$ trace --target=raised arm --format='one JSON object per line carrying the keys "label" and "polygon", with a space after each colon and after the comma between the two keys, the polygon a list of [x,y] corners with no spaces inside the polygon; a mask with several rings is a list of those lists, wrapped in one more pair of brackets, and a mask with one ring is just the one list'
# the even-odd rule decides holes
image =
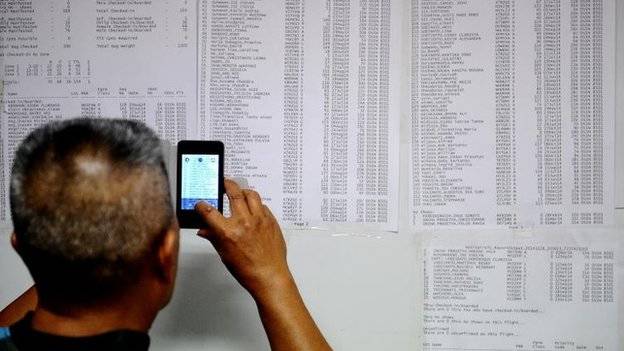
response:
{"label": "raised arm", "polygon": [[235,182],[226,179],[225,185],[232,215],[229,219],[224,217],[215,209],[202,201],[196,207],[208,226],[197,233],[211,242],[219,254],[225,265],[242,286],[247,289],[257,304],[261,319],[273,351],[290,350],[332,350],[313,320],[303,301],[289,269],[286,258],[286,245],[280,228],[272,213],[261,201],[260,197],[255,191],[241,190]]}
{"label": "raised arm", "polygon": [[27,290],[20,296],[10,304],[3,309],[0,313],[0,326],[9,326],[13,324],[18,321],[26,315],[26,313],[35,309],[38,300],[36,291],[35,286],[33,286]]}

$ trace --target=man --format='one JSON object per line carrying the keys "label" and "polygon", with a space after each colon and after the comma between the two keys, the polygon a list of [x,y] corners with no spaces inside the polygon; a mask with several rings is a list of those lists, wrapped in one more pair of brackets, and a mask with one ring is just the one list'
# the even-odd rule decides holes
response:
{"label": "man", "polygon": [[[0,313],[0,325],[12,325],[0,330],[0,350],[146,350],[149,345],[148,331],[158,313],[170,300],[175,283],[179,241],[179,230],[171,204],[169,184],[159,140],[153,132],[140,123],[118,120],[77,119],[49,124],[32,132],[21,144],[16,154],[10,183],[11,209],[14,231],[10,241],[28,268],[36,286]],[[285,244],[280,228],[272,214],[255,191],[240,189],[235,182],[225,181],[232,215],[227,219],[206,203],[199,203],[196,208],[205,221],[205,227],[197,233],[211,242],[229,270],[256,302],[272,350],[326,350],[330,348],[307,311],[287,265]]]}

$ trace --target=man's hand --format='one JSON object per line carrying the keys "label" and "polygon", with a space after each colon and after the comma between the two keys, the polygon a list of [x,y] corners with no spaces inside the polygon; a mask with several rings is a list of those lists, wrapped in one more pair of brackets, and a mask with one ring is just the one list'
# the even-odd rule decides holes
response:
{"label": "man's hand", "polygon": [[286,257],[286,245],[280,228],[269,208],[262,204],[260,196],[253,190],[243,190],[233,181],[225,180],[225,188],[230,203],[231,217],[225,218],[214,208],[203,202],[198,203],[195,208],[205,221],[207,228],[199,230],[198,235],[206,238],[212,243],[226,266],[243,287],[248,290],[256,302],[261,319],[273,350],[331,350],[305,306],[288,267]]}
{"label": "man's hand", "polygon": [[286,259],[286,245],[280,227],[270,210],[263,204],[258,193],[252,190],[242,190],[234,181],[226,180],[225,184],[226,192],[230,202],[231,217],[225,218],[214,208],[202,201],[195,207],[205,221],[208,228],[199,230],[198,234],[211,242],[221,257],[223,262],[240,284],[244,287],[255,297],[267,291],[271,291],[278,284],[284,284],[291,278]]}

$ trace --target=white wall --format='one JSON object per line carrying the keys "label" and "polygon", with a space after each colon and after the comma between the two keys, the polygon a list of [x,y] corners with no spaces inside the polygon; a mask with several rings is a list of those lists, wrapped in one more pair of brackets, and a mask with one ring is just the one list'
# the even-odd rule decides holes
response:
{"label": "white wall", "polygon": [[616,24],[617,28],[616,33],[616,92],[615,96],[616,106],[616,185],[616,205],[620,210],[624,210],[624,94],[624,4],[624,0],[616,0],[617,11],[616,14]]}

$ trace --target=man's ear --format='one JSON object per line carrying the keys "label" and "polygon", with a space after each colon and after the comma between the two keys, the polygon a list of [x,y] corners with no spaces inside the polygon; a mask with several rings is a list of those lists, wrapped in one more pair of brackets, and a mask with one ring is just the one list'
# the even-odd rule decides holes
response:
{"label": "man's ear", "polygon": [[159,245],[157,254],[158,256],[158,270],[159,276],[169,284],[173,284],[175,280],[177,268],[179,245],[179,230],[176,222],[166,231]]}

